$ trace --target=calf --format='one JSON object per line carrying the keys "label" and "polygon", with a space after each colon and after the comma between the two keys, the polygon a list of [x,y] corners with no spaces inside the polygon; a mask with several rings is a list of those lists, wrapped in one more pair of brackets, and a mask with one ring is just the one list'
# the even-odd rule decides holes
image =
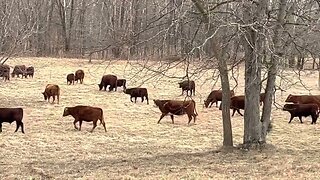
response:
{"label": "calf", "polygon": [[117,87],[123,87],[123,89],[126,89],[126,79],[117,79]]}
{"label": "calf", "polygon": [[187,95],[188,95],[188,91],[190,91],[190,96],[192,96],[192,94],[195,95],[195,82],[191,80],[191,81],[186,80],[186,81],[179,82],[178,85],[179,83],[179,88],[182,88],[182,94],[180,95],[183,95],[183,92],[186,91],[187,91]]}
{"label": "calf", "polygon": [[16,65],[14,68],[12,74],[11,72],[12,77],[15,77],[15,74],[18,78],[21,73],[23,79],[23,76],[26,77],[26,66],[24,65]]}
{"label": "calf", "polygon": [[320,109],[320,96],[318,95],[295,95],[289,94],[286,100],[285,101],[285,102],[289,102],[303,104],[317,104]]}
{"label": "calf", "polygon": [[48,103],[50,98],[52,95],[53,99],[52,103],[54,103],[55,99],[55,96],[57,96],[57,101],[58,101],[57,103],[59,104],[60,89],[58,85],[50,84],[48,84],[45,89],[45,90],[42,94],[44,95],[44,99],[47,100],[48,98]]}
{"label": "calf", "polygon": [[319,116],[319,112],[318,105],[316,104],[285,104],[283,108],[284,111],[288,111],[291,115],[290,119],[288,123],[292,123],[291,122],[294,117],[299,117],[300,122],[303,123],[302,120],[302,116],[307,117],[307,116],[311,116],[312,117],[312,121],[311,124],[316,124],[317,119]]}
{"label": "calf", "polygon": [[35,67],[31,66],[27,68],[26,71],[26,76],[24,77],[32,77],[33,79],[34,73],[34,68]]}
{"label": "calf", "polygon": [[113,75],[104,75],[101,80],[100,84],[98,84],[99,88],[99,90],[103,90],[101,89],[104,88],[105,92],[107,87],[109,84],[109,91],[112,91],[114,88],[116,92],[117,88],[117,76]]}
{"label": "calf", "polygon": [[197,114],[196,109],[196,104],[194,100],[181,101],[173,100],[154,100],[155,105],[159,107],[159,109],[161,112],[162,113],[159,120],[158,119],[158,124],[159,124],[162,118],[167,115],[170,115],[172,122],[173,124],[174,122],[174,115],[180,115],[187,114],[189,119],[188,123],[189,125],[193,117],[195,124]]}
{"label": "calf", "polygon": [[81,85],[83,83],[84,75],[84,71],[80,69],[76,71],[75,74],[75,80],[78,84],[78,79],[80,82]]}
{"label": "calf", "polygon": [[8,65],[4,65],[0,64],[0,77],[4,77],[3,78],[5,81],[7,80],[10,80],[10,67]]}
{"label": "calf", "polygon": [[[222,101],[222,90],[213,90],[209,95],[205,101],[204,102],[205,107],[208,108],[208,106],[211,107],[213,103],[216,103],[216,107],[218,107],[218,101]],[[233,97],[235,93],[234,94],[234,90],[231,90],[230,93],[230,97]]]}
{"label": "calf", "polygon": [[11,124],[12,122],[16,121],[16,128],[15,132],[17,132],[20,126],[21,128],[22,133],[24,133],[24,125],[22,121],[23,117],[23,109],[21,108],[0,108],[0,134],[2,131],[2,124],[3,122],[7,122]]}
{"label": "calf", "polygon": [[147,104],[149,104],[148,95],[147,89],[145,88],[128,88],[130,89],[125,89],[122,91],[126,94],[130,94],[130,99],[132,103],[133,101],[132,99],[134,96],[135,100],[135,104],[137,100],[137,97],[141,97],[141,102],[145,101],[144,100],[144,96],[146,98],[147,102]]}
{"label": "calf", "polygon": [[71,73],[67,75],[67,84],[69,85],[73,84],[74,86],[75,76],[73,73]]}
{"label": "calf", "polygon": [[[75,128],[76,129],[80,131],[81,131],[82,121],[89,122],[93,122],[93,127],[91,131],[89,132],[93,132],[97,125],[97,121],[100,120],[100,124],[102,124],[106,133],[106,128],[103,115],[103,111],[101,108],[88,106],[84,106],[78,105],[80,106],[69,107],[65,107],[64,110],[63,116],[66,116],[71,115],[75,119],[73,123]],[[76,124],[79,120],[79,129],[76,125]]]}

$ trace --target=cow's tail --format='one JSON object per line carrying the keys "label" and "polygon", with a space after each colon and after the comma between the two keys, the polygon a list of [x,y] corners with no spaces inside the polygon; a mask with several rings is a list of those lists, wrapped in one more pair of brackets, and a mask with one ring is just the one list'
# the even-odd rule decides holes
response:
{"label": "cow's tail", "polygon": [[101,108],[101,116],[100,121],[100,125],[105,123],[104,120],[103,110]]}
{"label": "cow's tail", "polygon": [[196,110],[196,104],[194,100],[192,99],[193,104],[194,102],[194,107],[195,115],[198,116],[198,114]]}

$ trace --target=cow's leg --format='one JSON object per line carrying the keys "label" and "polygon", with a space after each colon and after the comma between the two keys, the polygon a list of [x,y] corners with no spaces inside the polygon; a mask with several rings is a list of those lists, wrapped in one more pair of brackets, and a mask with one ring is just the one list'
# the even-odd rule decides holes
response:
{"label": "cow's leg", "polygon": [[2,123],[0,121],[0,134],[2,131]]}
{"label": "cow's leg", "polygon": [[133,102],[132,98],[133,98],[131,95],[130,100],[132,102]]}
{"label": "cow's leg", "polygon": [[243,115],[240,111],[240,109],[237,109],[237,111],[242,117]]}
{"label": "cow's leg", "polygon": [[216,101],[216,107],[218,107],[218,101]]}
{"label": "cow's leg", "polygon": [[233,109],[233,111],[232,115],[233,117],[236,111],[236,109]]}
{"label": "cow's leg", "polygon": [[137,100],[137,97],[133,97],[135,98],[135,104]]}
{"label": "cow's leg", "polygon": [[147,104],[149,104],[149,101],[148,96],[145,96],[147,101]]}
{"label": "cow's leg", "polygon": [[53,99],[52,103],[54,103],[55,99],[55,95],[53,95]]}
{"label": "cow's leg", "polygon": [[166,114],[164,113],[162,113],[160,117],[160,118],[157,123],[159,124],[161,120]]}
{"label": "cow's leg", "polygon": [[90,132],[92,133],[94,129],[95,129],[97,125],[97,121],[95,119],[93,122],[93,127],[91,131]]}
{"label": "cow's leg", "polygon": [[107,132],[105,122],[103,121],[101,121],[102,126],[103,125],[105,132]]}
{"label": "cow's leg", "polygon": [[192,115],[194,119],[194,124],[196,121],[196,115],[194,114]]}
{"label": "cow's leg", "polygon": [[78,121],[78,119],[75,119],[73,123],[74,124],[74,128],[78,130],[78,126],[77,128],[76,124]]}
{"label": "cow's leg", "polygon": [[188,120],[188,125],[189,125],[192,119],[192,116],[190,115],[188,115],[189,121]]}
{"label": "cow's leg", "polygon": [[184,90],[182,88],[182,91],[181,95],[183,95]]}
{"label": "cow's leg", "polygon": [[291,123],[292,119],[293,121],[294,116],[291,115],[290,119],[288,123]]}
{"label": "cow's leg", "polygon": [[82,121],[83,120],[79,120],[79,131],[81,131]]}
{"label": "cow's leg", "polygon": [[13,132],[17,132],[20,126],[19,120],[18,122],[16,119],[16,130]]}
{"label": "cow's leg", "polygon": [[174,124],[174,117],[175,116],[171,115],[170,116],[172,120],[172,124]]}
{"label": "cow's leg", "polygon": [[25,133],[24,130],[24,125],[22,121],[20,123],[22,133],[24,134]]}
{"label": "cow's leg", "polygon": [[144,96],[141,96],[141,102],[145,101],[144,100]]}
{"label": "cow's leg", "polygon": [[57,95],[57,104],[59,104],[59,95]]}
{"label": "cow's leg", "polygon": [[300,123],[304,123],[302,121],[302,116],[299,116]]}

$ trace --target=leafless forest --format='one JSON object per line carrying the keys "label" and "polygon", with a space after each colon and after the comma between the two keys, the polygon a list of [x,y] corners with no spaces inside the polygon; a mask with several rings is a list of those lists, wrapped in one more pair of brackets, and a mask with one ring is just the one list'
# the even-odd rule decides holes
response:
{"label": "leafless forest", "polygon": [[[283,104],[284,96],[291,93],[302,94],[319,94],[320,80],[320,0],[141,0],[0,0],[0,63],[12,66],[22,63],[35,66],[41,77],[26,81],[34,93],[43,88],[45,82],[64,83],[65,69],[72,71],[83,67],[88,77],[87,86],[74,92],[80,93],[96,88],[97,80],[105,73],[116,74],[128,79],[131,86],[145,86],[158,94],[153,96],[161,99],[161,94],[166,98],[176,97],[174,86],[168,82],[176,83],[182,80],[195,80],[201,89],[199,94],[194,97],[198,106],[202,106],[204,99],[211,90],[221,88],[223,92],[222,111],[215,112],[214,117],[221,121],[218,125],[209,123],[214,129],[206,130],[216,140],[216,128],[221,134],[213,146],[219,151],[234,150],[233,155],[237,157],[239,152],[233,148],[237,144],[243,150],[262,150],[270,143],[276,147],[281,141],[273,133],[284,139],[285,127],[282,113],[277,112]],[[5,98],[5,102],[2,106],[18,106],[16,98],[24,94],[28,98],[22,99],[25,104],[29,97],[22,84],[23,80],[13,78],[8,82],[0,82],[1,97]],[[230,89],[234,89],[237,94],[245,95],[244,117],[237,118],[243,120],[243,124],[235,124],[230,115]],[[314,129],[310,126],[302,127],[309,139],[298,143],[293,149],[305,146],[314,155],[320,155],[311,150],[308,146],[318,125],[314,125]],[[182,157],[177,164],[173,163],[171,167],[177,165],[180,171],[168,170],[169,174],[152,174],[155,179],[161,177],[172,179],[180,177],[178,172],[187,173],[181,167]],[[201,168],[186,178],[227,178],[226,174],[222,173],[227,167],[222,165],[215,170],[220,171],[218,177],[199,173]],[[42,178],[74,178],[70,163],[65,172],[71,176],[63,176],[56,172],[49,177],[41,175]],[[280,150],[271,150],[257,159],[261,163],[265,157],[270,157],[274,151],[280,156],[285,156],[283,143]],[[150,140],[147,132],[142,140],[130,139],[148,146],[147,154],[160,147],[149,147],[145,140]],[[1,142],[4,138],[11,137],[7,134],[0,139],[0,147],[10,148],[10,139]],[[119,150],[117,155],[110,158],[135,157],[129,151],[122,155]],[[23,104],[28,110],[39,112],[39,101],[29,107]],[[110,136],[106,141],[119,148],[126,142],[121,140],[118,145]],[[262,91],[267,94],[262,107],[259,106],[259,95]],[[92,172],[80,177],[106,177],[102,174]],[[26,172],[40,171],[35,161]],[[50,122],[56,133],[63,130],[57,130],[59,125],[50,117]],[[147,174],[136,174],[135,169],[131,177],[149,178]],[[192,155],[193,159],[206,159],[208,154]],[[0,160],[1,165],[7,170],[14,165]],[[117,125],[114,129],[127,135],[131,134]],[[196,126],[186,130],[198,138],[202,136],[193,131]],[[213,154],[211,144],[207,143],[208,147],[198,146]],[[172,144],[186,144],[183,140],[174,138]],[[238,162],[241,168],[237,167],[244,177],[250,177]],[[43,112],[48,115],[54,107],[48,105]],[[146,128],[151,128],[161,134],[161,130],[149,124]],[[140,166],[148,166],[150,162],[147,157]],[[279,175],[277,167],[275,177],[288,177],[286,173]],[[290,133],[294,134],[298,126],[290,126]],[[120,177],[125,178],[126,168],[122,168]],[[293,175],[293,177],[314,177],[308,172],[306,176]],[[65,152],[60,155],[73,159],[69,153]],[[95,91],[91,98],[102,98]],[[109,112],[122,116],[120,112],[113,109]],[[118,103],[115,97],[110,94],[112,103]],[[165,154],[175,153],[171,146]],[[116,169],[112,169],[114,174],[110,178],[117,178]],[[257,175],[261,178],[268,177],[268,173]],[[126,118],[124,127],[132,125]],[[68,132],[66,136],[71,139],[74,132]],[[276,167],[281,166],[280,160],[276,158]],[[140,148],[133,145],[135,153],[142,157],[136,150]],[[201,107],[200,114],[209,112]],[[67,96],[69,106],[72,101],[71,96]],[[11,91],[18,87],[24,92]],[[187,147],[192,153],[200,151]],[[199,115],[204,119],[214,116]],[[235,130],[234,126],[241,127],[242,131]],[[118,163],[125,167],[128,161]],[[159,166],[163,168],[167,164],[160,162]],[[301,155],[300,151],[289,155]],[[113,154],[113,149],[104,149]],[[164,146],[167,141],[160,138]],[[167,163],[169,159],[159,157]],[[284,170],[289,170],[290,166],[284,166]],[[274,117],[282,119],[281,124]],[[107,169],[112,163],[101,168]],[[208,165],[210,172],[215,169]],[[51,174],[44,170],[39,173]],[[9,174],[3,178],[13,178]],[[91,170],[100,166],[93,165]],[[55,78],[53,70],[57,68]],[[98,105],[109,108],[99,102]],[[117,107],[123,109],[129,105]],[[189,168],[193,161],[188,161]],[[161,88],[169,90],[164,93]],[[120,134],[112,136],[121,138]],[[46,134],[47,139],[53,138]],[[84,103],[93,101],[78,101]],[[281,127],[278,130],[271,127]],[[268,132],[271,128],[271,138]],[[83,148],[80,152],[86,154]],[[52,114],[57,117],[58,112]],[[270,167],[263,164],[263,168]],[[190,142],[189,146],[196,145]],[[154,110],[147,109],[149,113]],[[38,121],[40,116],[35,117]]]}

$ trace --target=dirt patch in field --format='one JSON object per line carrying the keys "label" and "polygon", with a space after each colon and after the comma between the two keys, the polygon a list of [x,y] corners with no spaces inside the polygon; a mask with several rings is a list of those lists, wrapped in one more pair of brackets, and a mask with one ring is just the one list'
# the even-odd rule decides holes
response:
{"label": "dirt patch in field", "polygon": [[[221,112],[215,107],[207,109],[203,107],[203,101],[209,93],[212,87],[213,81],[204,82],[212,76],[213,70],[202,73],[195,77],[197,86],[195,98],[199,115],[195,124],[187,125],[187,116],[175,117],[175,124],[171,124],[170,117],[165,117],[160,124],[156,124],[161,114],[154,105],[152,99],[183,99],[177,83],[180,79],[156,76],[154,72],[147,70],[126,61],[98,61],[88,64],[87,60],[42,58],[18,58],[7,62],[12,66],[18,64],[33,65],[35,69],[35,77],[26,79],[13,78],[8,82],[0,82],[1,107],[23,107],[25,128],[26,134],[13,133],[16,124],[3,123],[3,131],[0,135],[0,179],[103,179],[206,179],[210,178],[219,179],[267,179],[271,178],[292,179],[314,179],[320,176],[319,169],[320,153],[318,149],[320,144],[319,137],[319,125],[310,125],[311,118],[304,119],[305,123],[301,124],[296,118],[292,123],[288,124],[289,114],[275,108],[272,113],[274,128],[268,139],[272,145],[262,152],[253,152],[235,151],[231,153],[217,152],[222,143],[222,125]],[[73,127],[73,117],[62,117],[64,106],[85,105],[97,106],[103,108],[107,129],[106,134],[100,124],[91,134],[92,123],[83,123],[82,131],[76,131]],[[144,102],[131,103],[128,95],[124,94],[121,87],[117,92],[98,91],[98,85],[102,74],[114,74],[121,78],[126,78],[128,87],[142,86],[148,88],[150,99],[149,105]],[[50,104],[44,101],[41,93],[48,83],[58,84],[61,89],[61,99],[60,104]],[[236,114],[232,119],[233,134],[235,144],[241,143],[243,134],[243,118]],[[303,72],[303,81],[313,94],[320,94],[317,89],[317,72]],[[84,84],[67,85],[66,75],[82,68],[85,72]],[[281,94],[277,92],[277,100],[282,106],[286,97],[289,93],[300,94],[306,94],[310,93],[302,86],[297,84]],[[177,67],[171,67],[166,76],[183,76],[184,70]],[[240,74],[239,86],[236,90],[236,94],[243,94],[243,74]],[[298,81],[294,73],[288,70],[284,72],[289,81]],[[169,66],[157,63],[153,63],[152,68],[159,70]]]}

